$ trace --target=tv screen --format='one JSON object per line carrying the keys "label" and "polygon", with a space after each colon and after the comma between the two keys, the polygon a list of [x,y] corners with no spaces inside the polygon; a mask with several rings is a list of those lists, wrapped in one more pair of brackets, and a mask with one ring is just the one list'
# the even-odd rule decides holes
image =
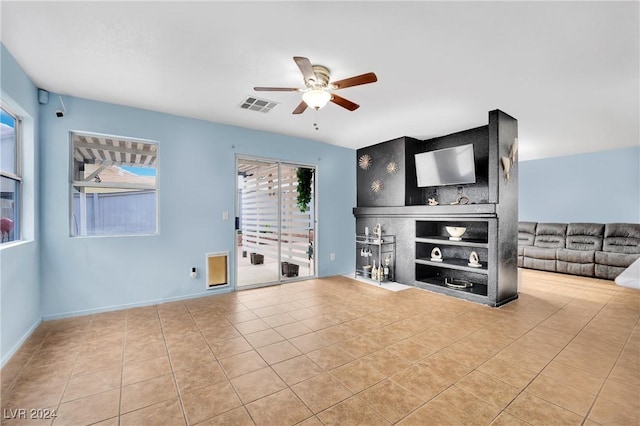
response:
{"label": "tv screen", "polygon": [[415,154],[415,160],[417,180],[417,187],[424,187],[474,183],[476,182],[473,144],[459,146],[438,150]]}

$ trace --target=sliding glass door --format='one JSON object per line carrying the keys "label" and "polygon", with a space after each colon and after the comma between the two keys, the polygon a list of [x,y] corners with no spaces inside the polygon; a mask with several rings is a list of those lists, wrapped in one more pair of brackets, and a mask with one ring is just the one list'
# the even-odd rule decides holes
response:
{"label": "sliding glass door", "polygon": [[237,192],[238,196],[237,213],[237,262],[236,287],[241,288],[249,288],[315,276],[314,248],[315,244],[315,204],[314,200],[315,168],[307,166],[285,163],[277,161],[239,157],[237,161],[238,181]]}

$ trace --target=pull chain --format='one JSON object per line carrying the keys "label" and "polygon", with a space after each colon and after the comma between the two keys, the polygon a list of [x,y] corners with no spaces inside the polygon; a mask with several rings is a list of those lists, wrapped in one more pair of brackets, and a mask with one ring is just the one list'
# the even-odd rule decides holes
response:
{"label": "pull chain", "polygon": [[314,111],[315,123],[314,121],[313,125],[316,131],[320,130],[319,129],[318,122],[318,109],[315,109],[314,107]]}

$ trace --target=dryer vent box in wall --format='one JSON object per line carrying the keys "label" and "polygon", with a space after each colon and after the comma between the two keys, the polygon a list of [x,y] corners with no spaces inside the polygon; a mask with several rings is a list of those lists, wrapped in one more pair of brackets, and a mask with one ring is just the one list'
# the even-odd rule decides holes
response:
{"label": "dryer vent box in wall", "polygon": [[215,287],[229,284],[229,252],[218,252],[216,253],[207,253],[207,288],[213,288]]}

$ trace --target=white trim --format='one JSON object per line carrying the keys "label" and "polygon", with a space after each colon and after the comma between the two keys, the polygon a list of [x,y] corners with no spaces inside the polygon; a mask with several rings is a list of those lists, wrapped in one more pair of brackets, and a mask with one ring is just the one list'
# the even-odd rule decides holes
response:
{"label": "white trim", "polygon": [[218,295],[231,292],[229,287],[219,289],[227,291],[213,291],[217,289],[208,290],[205,292],[187,295],[164,298],[118,305],[113,305],[104,307],[82,310],[50,315],[44,315],[42,319],[43,321],[47,321],[67,318],[94,314],[128,309],[156,305],[160,305],[166,303]]}
{"label": "white trim", "polygon": [[26,341],[33,333],[42,322],[42,318],[40,318],[31,326],[23,336],[3,358],[0,362],[0,368],[3,368],[8,361],[12,358]]}

